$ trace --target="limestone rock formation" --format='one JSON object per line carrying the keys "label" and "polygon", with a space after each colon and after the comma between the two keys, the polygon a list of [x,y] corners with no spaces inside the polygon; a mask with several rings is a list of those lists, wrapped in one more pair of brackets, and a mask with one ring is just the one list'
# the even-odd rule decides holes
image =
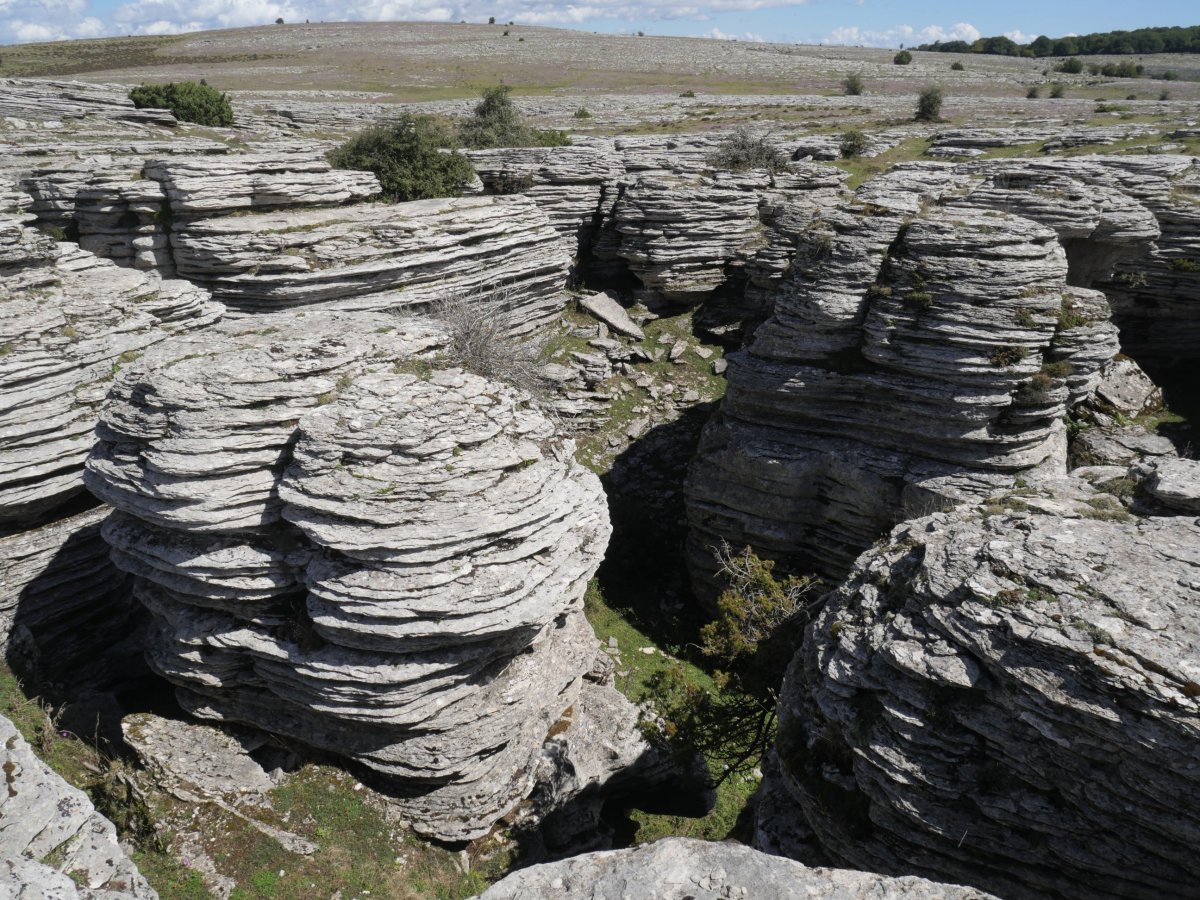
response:
{"label": "limestone rock formation", "polygon": [[122,269],[68,244],[59,243],[11,218],[0,220],[0,396],[5,400],[0,409],[0,525],[34,521],[82,490],[81,469],[90,446],[98,407],[116,371],[150,346],[164,339],[167,331],[209,324],[224,311],[201,289]]}
{"label": "limestone rock formation", "polygon": [[624,167],[616,156],[606,148],[573,145],[553,148],[511,148],[487,150],[470,150],[465,152],[486,189],[497,194],[523,193],[535,202],[547,215],[553,228],[560,234],[573,254],[588,250],[601,217],[610,213],[616,200],[618,179],[624,175]]}
{"label": "limestone rock formation", "polygon": [[119,845],[114,825],[98,813],[83,792],[69,785],[38,758],[10,720],[0,716],[0,756],[4,758],[5,789],[0,791],[0,891],[6,897],[105,900],[156,900],[157,896]]}
{"label": "limestone rock formation", "polygon": [[720,843],[678,838],[668,838],[633,849],[585,854],[559,862],[533,866],[513,872],[479,896],[478,900],[569,900],[576,898],[655,898],[659,900],[728,900],[732,898],[755,898],[853,900],[873,898],[939,900],[988,900],[990,895],[975,890],[909,877],[896,878],[841,869],[813,868],[731,842]]}
{"label": "limestone rock formation", "polygon": [[170,157],[151,159],[142,166],[140,180],[100,174],[74,192],[74,216],[83,249],[137,268],[156,270],[167,276],[175,271],[170,245],[170,232],[184,220],[243,212],[335,206],[368,198],[380,191],[378,180],[372,173],[332,170],[329,164],[311,149],[297,148],[294,152],[237,154],[220,157]]}
{"label": "limestone rock formation", "polygon": [[861,556],[847,581],[824,599],[789,670],[781,697],[777,774],[764,784],[775,815],[759,818],[760,843],[785,848],[791,818],[808,826],[833,862],[888,873],[916,874],[974,884],[1008,898],[1193,896],[1200,867],[1194,852],[1200,832],[1200,528],[1193,514],[1134,519],[1110,496],[1070,487],[1047,498],[1011,498],[981,510],[968,506],[900,525],[881,546]]}
{"label": "limestone rock formation", "polygon": [[418,201],[394,205],[367,205],[198,219],[179,224],[170,236],[178,274],[210,289],[216,298],[244,312],[266,312],[318,304],[331,308],[358,310],[397,310],[424,306],[444,297],[501,288],[515,331],[527,331],[546,323],[559,312],[571,256],[541,210],[528,198],[520,195]]}
{"label": "limestone rock formation", "polygon": [[[831,575],[843,574],[858,553],[908,512],[983,494],[1043,468],[1065,474],[1062,416],[1069,400],[1086,394],[1100,365],[1118,349],[1103,299],[1096,292],[1068,293],[1066,256],[1053,231],[1008,213],[951,206],[913,211],[907,194],[899,194],[895,209],[880,205],[885,197],[826,213],[815,223],[775,298],[774,315],[759,329],[747,350],[730,356],[727,393],[719,412],[707,427],[689,478],[690,558],[701,587],[714,566],[709,548],[724,540]],[[1076,303],[1087,315],[1064,316]]]}
{"label": "limestone rock formation", "polygon": [[517,391],[456,370],[437,371],[427,380],[399,370],[441,346],[445,336],[428,324],[374,315],[291,312],[224,325],[151,352],[120,378],[102,418],[88,473],[89,486],[120,511],[104,528],[117,566],[135,575],[135,592],[155,618],[148,654],[152,666],[175,685],[183,707],[204,718],[244,722],[353,759],[385,776],[419,831],[448,841],[478,837],[533,789],[533,761],[555,722],[574,702],[595,654],[595,640],[582,614],[582,595],[606,545],[609,527],[599,482],[571,460],[571,449]]}

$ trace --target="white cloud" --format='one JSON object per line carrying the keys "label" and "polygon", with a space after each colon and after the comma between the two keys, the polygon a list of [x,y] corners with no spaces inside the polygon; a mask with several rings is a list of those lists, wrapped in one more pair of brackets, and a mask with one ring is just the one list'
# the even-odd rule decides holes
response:
{"label": "white cloud", "polygon": [[947,28],[935,25],[930,25],[920,29],[907,25],[900,25],[884,30],[861,29],[856,26],[838,28],[819,40],[821,44],[829,44],[880,47],[912,46],[939,41],[951,41],[956,40],[973,41],[981,37],[981,32],[971,24],[959,22]]}
{"label": "white cloud", "polygon": [[1039,36],[1035,34],[1028,34],[1018,29],[1014,29],[1004,33],[1004,36],[1020,44],[1029,44]]}
{"label": "white cloud", "polygon": [[744,32],[740,34],[732,33],[727,33],[716,27],[713,27],[708,31],[697,36],[717,40],[734,40],[761,43],[765,40],[762,35],[751,32]]}

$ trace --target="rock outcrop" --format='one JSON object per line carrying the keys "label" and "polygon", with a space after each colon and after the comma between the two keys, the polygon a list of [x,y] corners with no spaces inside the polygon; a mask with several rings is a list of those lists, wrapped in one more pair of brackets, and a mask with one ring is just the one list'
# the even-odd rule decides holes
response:
{"label": "rock outcrop", "polygon": [[506,309],[514,330],[525,332],[544,325],[560,312],[570,255],[542,211],[528,198],[519,195],[419,201],[394,205],[368,205],[200,219],[179,224],[170,236],[178,274],[210,289],[216,298],[243,312],[268,312],[312,305],[351,310],[399,310],[424,307],[442,298],[496,290],[504,292]]}
{"label": "rock outcrop", "polygon": [[330,207],[367,199],[380,191],[379,182],[372,173],[333,170],[321,156],[308,148],[291,152],[244,154],[215,157],[184,157],[151,159],[142,166],[140,179],[99,175],[75,191],[74,216],[82,248],[120,263],[171,275],[175,270],[170,244],[171,231],[187,220],[255,211]]}
{"label": "rock outcrop", "polygon": [[17,898],[86,898],[90,900],[157,900],[157,896],[119,845],[114,825],[98,813],[83,792],[69,785],[38,758],[10,720],[0,716],[0,755],[4,760],[5,789],[0,792],[0,895]]}
{"label": "rock outcrop", "polygon": [[1066,286],[1066,256],[1053,231],[1022,218],[996,211],[952,206],[913,210],[912,195],[898,194],[893,209],[877,194],[870,204],[831,212],[815,223],[775,299],[774,314],[757,332],[749,349],[730,356],[727,396],[705,433],[689,478],[690,558],[702,588],[714,564],[708,548],[726,540],[834,577],[843,573],[861,550],[909,513],[983,494],[1043,469],[1065,474],[1065,443],[1061,418],[1069,401],[1087,394],[1100,365],[1118,349],[1102,295]]}
{"label": "rock outcrop", "polygon": [[92,490],[120,510],[104,527],[117,566],[135,576],[135,592],[155,618],[147,655],[153,667],[174,684],[183,707],[203,718],[247,723],[356,760],[385,778],[420,832],[446,840],[477,838],[531,791],[533,761],[552,727],[576,699],[597,647],[582,612],[582,594],[603,553],[610,527],[598,480],[572,461],[570,445],[514,390],[456,370],[437,371],[426,380],[401,370],[440,347],[445,337],[427,324],[380,316],[293,312],[239,321],[155,350],[118,379],[101,421],[87,477]]}
{"label": "rock outcrop", "polygon": [[558,232],[574,254],[587,253],[602,216],[610,213],[617,197],[617,182],[624,174],[624,167],[613,153],[604,148],[584,146],[566,146],[551,148],[512,148],[488,150],[470,150],[465,152],[486,189],[495,194],[523,193],[535,202],[547,215],[553,228]]}
{"label": "rock outcrop", "polygon": [[[1200,870],[1194,851],[1200,836],[1200,531],[1190,506],[1173,491],[1161,500],[1179,503],[1181,515],[1134,519],[1113,497],[1076,486],[1050,494],[1002,498],[984,509],[966,507],[903,524],[880,547],[861,556],[846,583],[823,599],[785,681],[781,697],[777,771],[763,786],[773,814],[759,818],[759,844],[805,854],[790,841],[807,826],[833,862],[893,874],[916,874],[974,884],[1008,898],[1193,896]],[[1175,476],[1167,462],[1165,481],[1187,482]],[[1162,474],[1147,485],[1161,494]]]}
{"label": "rock outcrop", "polygon": [[82,490],[82,465],[91,446],[98,407],[115,372],[168,333],[211,323],[224,311],[202,289],[117,267],[69,244],[55,241],[11,218],[0,220],[0,396],[5,400],[0,409],[0,527],[33,522]]}
{"label": "rock outcrop", "polygon": [[864,900],[871,898],[937,898],[941,900],[987,900],[991,896],[976,890],[937,883],[914,877],[891,878],[870,873],[811,867],[730,842],[721,843],[669,837],[634,849],[586,854],[555,863],[537,865],[513,872],[479,896],[479,900],[561,900],[586,897],[603,898],[650,897],[660,900],[729,900],[733,898]]}

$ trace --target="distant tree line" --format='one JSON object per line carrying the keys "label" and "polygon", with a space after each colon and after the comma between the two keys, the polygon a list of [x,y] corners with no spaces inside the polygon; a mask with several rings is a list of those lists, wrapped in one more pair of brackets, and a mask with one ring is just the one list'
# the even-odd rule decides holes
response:
{"label": "distant tree line", "polygon": [[1020,44],[1005,36],[985,37],[972,41],[940,41],[919,46],[918,50],[941,52],[968,53],[1029,57],[1069,56],[1106,54],[1119,55],[1166,53],[1200,53],[1200,26],[1144,28],[1130,31],[1114,31],[1053,39],[1041,35],[1029,44]]}

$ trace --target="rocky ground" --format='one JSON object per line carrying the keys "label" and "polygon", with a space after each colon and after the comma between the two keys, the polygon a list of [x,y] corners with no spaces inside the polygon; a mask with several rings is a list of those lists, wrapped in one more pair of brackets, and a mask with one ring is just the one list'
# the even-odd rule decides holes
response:
{"label": "rocky ground", "polygon": [[[588,34],[499,25],[295,25],[177,37],[14,48],[0,66],[0,621],[7,792],[0,809],[1,881],[28,896],[299,897],[590,897],[618,884],[668,896],[1194,896],[1196,884],[1200,473],[1191,457],[1200,320],[1200,93],[1190,58],[1148,58],[1146,79],[1044,73],[1047,61],[923,54],[903,68],[882,51]],[[728,577],[712,554],[722,543],[749,547],[785,572],[819,576],[778,702],[779,734],[736,770],[662,746],[663,677],[719,698],[731,682],[698,648]],[[571,132],[570,146],[469,151],[478,178],[463,198],[380,203],[375,175],[331,169],[324,153],[362,125],[399,108],[465,116],[485,72],[515,85],[527,120]],[[233,127],[201,129],[126,100],[130,83],[200,76],[232,92]],[[731,129],[747,124],[779,158],[773,167],[731,172],[713,161]],[[915,91],[937,81],[948,94],[941,122],[914,122]],[[842,159],[841,134],[862,129],[863,154]],[[867,92],[845,97],[839,81],[859,71]],[[1058,80],[1064,99],[1025,97]]]}

